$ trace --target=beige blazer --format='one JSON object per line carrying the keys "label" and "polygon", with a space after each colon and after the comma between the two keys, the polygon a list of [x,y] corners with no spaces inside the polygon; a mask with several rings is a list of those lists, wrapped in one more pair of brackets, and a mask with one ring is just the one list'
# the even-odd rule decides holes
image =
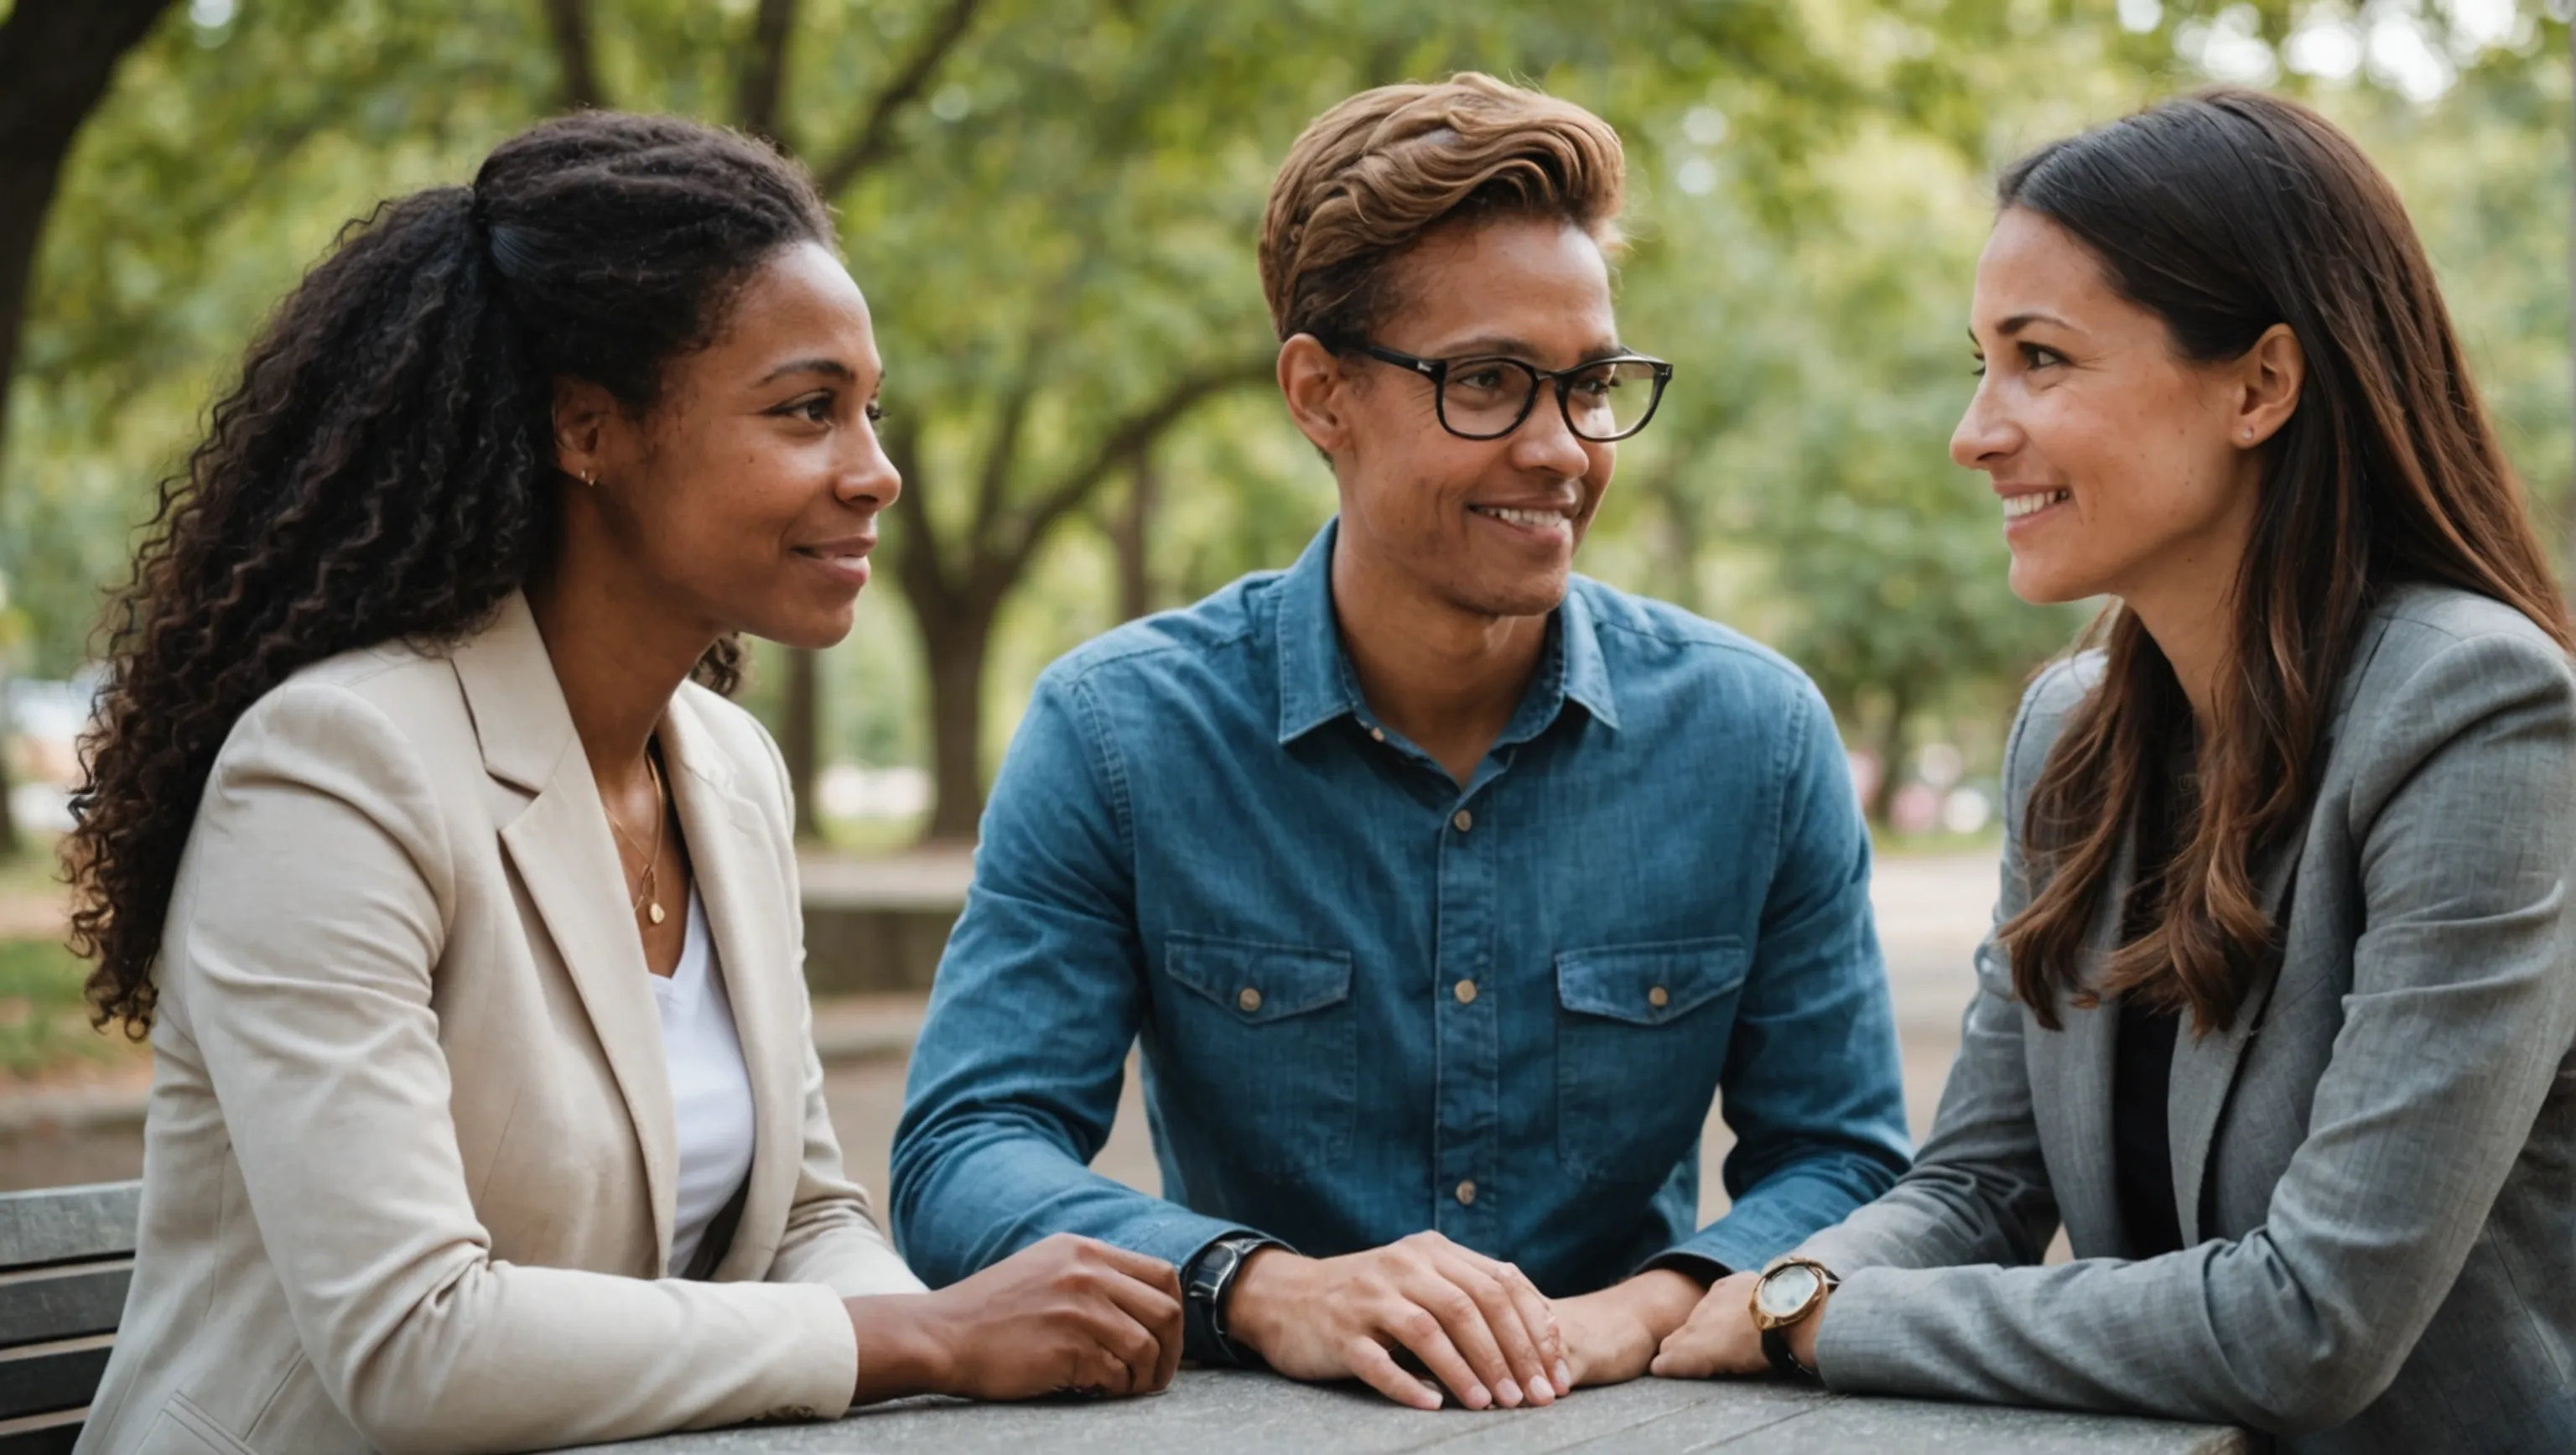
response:
{"label": "beige blazer", "polygon": [[683,687],[662,725],[671,780],[753,1085],[757,1139],[732,1245],[707,1283],[672,1277],[676,1129],[657,1014],[611,833],[544,645],[524,600],[513,595],[486,631],[444,655],[389,644],[303,670],[251,707],[228,738],[206,787],[169,911],[159,978],[139,1251],[119,1338],[78,1448],[82,1455],[313,1455],[524,1450],[771,1417],[838,1416],[854,1393],[855,1344],[841,1296],[919,1290],[843,1171],[810,1032],[788,789],[777,751],[750,715],[699,687]]}

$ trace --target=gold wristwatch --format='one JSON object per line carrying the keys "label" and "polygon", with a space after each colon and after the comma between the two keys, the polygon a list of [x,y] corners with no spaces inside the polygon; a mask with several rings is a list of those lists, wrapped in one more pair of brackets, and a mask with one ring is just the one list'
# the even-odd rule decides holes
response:
{"label": "gold wristwatch", "polygon": [[1797,1360],[1789,1345],[1785,1330],[1813,1316],[1841,1281],[1818,1260],[1793,1254],[1773,1260],[1754,1286],[1749,1305],[1751,1318],[1760,1335],[1762,1350],[1775,1372],[1814,1381],[1817,1372]]}

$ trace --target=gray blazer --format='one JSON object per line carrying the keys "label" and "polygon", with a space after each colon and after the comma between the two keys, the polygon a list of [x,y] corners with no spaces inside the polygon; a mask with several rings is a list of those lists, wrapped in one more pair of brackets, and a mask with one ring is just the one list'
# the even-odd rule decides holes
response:
{"label": "gray blazer", "polygon": [[[1960,1052],[1918,1166],[1885,1196],[1804,1247],[1845,1279],[1819,1326],[1818,1364],[1832,1389],[2147,1413],[2245,1424],[2280,1434],[2291,1452],[2576,1452],[2576,847],[2576,676],[2555,644],[2516,611],[2462,591],[2414,585],[2394,591],[2374,615],[2345,677],[2317,798],[2300,841],[2258,868],[2258,886],[2286,926],[2284,959],[2228,1030],[2178,1038],[2170,1085],[2171,1166],[2185,1251],[2132,1262],[2113,1190],[2111,1117],[2115,1011],[2064,1007],[2064,1030],[2045,1032],[2015,999],[2006,955],[1991,935],[1979,951]],[[2052,668],[2029,691],[2006,751],[2012,827],[2064,720],[2100,672],[2090,656]],[[2029,902],[2019,843],[2007,836],[1998,924]],[[2061,1218],[2077,1261],[2040,1264]],[[2097,951],[2112,943],[2117,893],[2094,930]]]}

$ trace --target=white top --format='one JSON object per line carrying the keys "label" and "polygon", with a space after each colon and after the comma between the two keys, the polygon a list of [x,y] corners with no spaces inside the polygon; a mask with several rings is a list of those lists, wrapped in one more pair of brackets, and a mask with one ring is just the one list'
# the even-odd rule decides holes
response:
{"label": "white top", "polygon": [[669,1273],[680,1277],[692,1265],[709,1225],[745,1180],[754,1154],[755,1116],[750,1081],[726,990],[715,958],[702,902],[693,884],[690,892],[683,952],[671,977],[650,976],[659,1013],[676,1120],[678,1163],[676,1208]]}

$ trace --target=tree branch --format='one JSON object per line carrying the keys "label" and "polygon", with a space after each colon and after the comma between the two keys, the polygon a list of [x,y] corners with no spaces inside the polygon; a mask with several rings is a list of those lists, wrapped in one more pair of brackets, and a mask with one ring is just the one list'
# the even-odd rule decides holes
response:
{"label": "tree branch", "polygon": [[560,69],[564,110],[575,110],[604,107],[607,103],[596,69],[594,48],[590,32],[587,0],[545,0],[545,10]]}
{"label": "tree branch", "polygon": [[1049,530],[1065,516],[1082,507],[1104,481],[1204,401],[1231,389],[1271,378],[1276,369],[1274,356],[1245,357],[1184,376],[1152,402],[1128,417],[1105,436],[1092,456],[1042,491],[1022,522],[1017,540],[990,562],[996,577],[1005,581],[1016,579]]}
{"label": "tree branch", "polygon": [[[33,3],[21,0],[0,21],[0,446],[5,446],[8,399],[40,241],[66,158],[81,127],[107,94],[120,60],[146,37],[170,0],[84,0],[80,3]],[[4,755],[0,755],[0,857],[17,852],[20,837],[8,806],[10,779]],[[6,710],[0,710],[0,740],[7,738]]]}
{"label": "tree branch", "polygon": [[970,549],[980,551],[1002,519],[1009,476],[1036,392],[1035,382],[1039,373],[1033,362],[1016,377],[1001,401],[992,443],[986,454],[978,482],[974,513],[969,529]]}
{"label": "tree branch", "polygon": [[894,127],[902,110],[920,95],[945,59],[965,37],[981,7],[982,0],[947,0],[918,49],[880,92],[850,139],[818,172],[818,185],[825,199],[837,197],[861,175],[891,152],[894,142]]}
{"label": "tree branch", "polygon": [[796,22],[797,0],[760,0],[738,84],[736,111],[740,126],[760,137],[784,145],[782,121],[789,41]]}
{"label": "tree branch", "polygon": [[881,446],[905,483],[907,493],[915,494],[915,503],[898,516],[899,525],[889,541],[897,580],[919,610],[940,609],[956,596],[933,514],[917,493],[922,489],[918,426],[910,415],[898,413],[889,417],[880,433]]}
{"label": "tree branch", "polygon": [[86,0],[82,3],[29,3],[23,0],[0,21],[0,438],[5,438],[7,402],[45,222],[76,134],[107,94],[120,60],[146,37],[171,0]]}

